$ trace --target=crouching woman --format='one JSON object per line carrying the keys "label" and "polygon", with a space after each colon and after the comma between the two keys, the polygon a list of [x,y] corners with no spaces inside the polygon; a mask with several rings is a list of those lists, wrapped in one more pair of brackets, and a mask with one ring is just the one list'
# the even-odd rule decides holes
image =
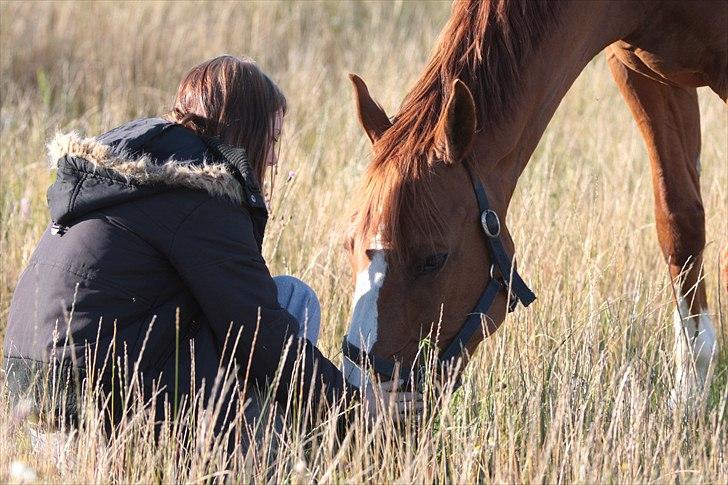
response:
{"label": "crouching woman", "polygon": [[90,383],[102,392],[97,400],[111,428],[128,412],[129,402],[154,406],[159,419],[185,403],[217,404],[216,429],[222,430],[242,416],[242,403],[254,389],[262,389],[276,381],[273,398],[284,405],[292,396],[314,404],[334,404],[347,397],[403,404],[414,397],[408,394],[349,388],[338,369],[315,348],[320,316],[317,297],[307,285],[291,277],[272,278],[260,251],[268,215],[260,184],[268,168],[277,163],[275,145],[279,138],[287,103],[281,91],[252,61],[223,55],[195,67],[181,81],[172,111],[164,117],[134,120],[93,139],[59,134],[49,145],[50,157],[58,176],[47,192],[51,219],[18,283],[11,304],[4,348],[6,378],[13,397],[27,396],[36,400],[50,391],[68,391],[43,410],[72,423],[79,419],[78,388]]}

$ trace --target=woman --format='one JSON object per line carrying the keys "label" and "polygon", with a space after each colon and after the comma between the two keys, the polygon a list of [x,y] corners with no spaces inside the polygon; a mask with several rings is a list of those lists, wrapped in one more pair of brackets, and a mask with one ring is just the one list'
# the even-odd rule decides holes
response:
{"label": "woman", "polygon": [[[119,421],[129,400],[120,382],[143,393],[145,400],[161,389],[155,400],[158,416],[164,416],[164,408],[200,397],[207,406],[213,397],[235,405],[238,394],[273,382],[282,358],[280,381],[275,388],[275,400],[286,404],[290,389],[301,389],[300,399],[333,404],[344,398],[357,398],[357,389],[348,387],[339,370],[315,348],[320,316],[317,298],[307,285],[291,277],[272,278],[260,252],[268,213],[260,187],[267,168],[277,164],[275,145],[279,139],[287,102],[278,87],[251,61],[223,55],[195,67],[181,81],[172,112],[165,117],[134,120],[93,139],[60,134],[49,145],[49,155],[58,177],[48,192],[51,221],[20,278],[12,300],[4,346],[7,380],[15,397],[32,391],[36,397],[59,383],[91,381],[101,386],[105,394],[119,397],[107,401],[105,410],[111,424]],[[366,401],[392,398],[400,410],[416,396],[400,392],[390,397],[388,385],[382,385],[382,393],[365,390]],[[51,411],[76,421],[76,394],[67,392]],[[229,368],[234,384],[226,388],[214,382]],[[221,415],[217,426],[229,424],[233,418]],[[54,375],[53,381],[38,379],[38,375]]]}

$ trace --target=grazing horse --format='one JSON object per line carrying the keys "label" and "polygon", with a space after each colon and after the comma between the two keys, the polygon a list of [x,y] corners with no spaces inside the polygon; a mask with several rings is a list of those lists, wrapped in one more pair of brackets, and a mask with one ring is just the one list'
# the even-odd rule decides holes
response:
{"label": "grazing horse", "polygon": [[394,118],[389,118],[359,77],[351,75],[361,124],[372,143],[374,156],[365,175],[347,245],[356,281],[351,324],[343,344],[346,377],[356,385],[366,378],[359,365],[366,358],[380,375],[395,376],[398,361],[405,370],[415,363],[420,339],[437,331],[441,363],[448,363],[470,354],[484,337],[496,330],[516,303],[529,304],[534,297],[514,267],[514,246],[505,219],[518,179],[563,96],[590,60],[604,49],[613,76],[642,133],[651,161],[658,239],[676,289],[675,336],[675,392],[686,391],[690,397],[705,386],[716,350],[715,330],[709,317],[702,275],[702,253],[705,243],[704,212],[699,185],[701,132],[696,87],[708,86],[725,101],[728,97],[728,3],[724,1],[623,1],[465,0],[456,2],[431,59]]}

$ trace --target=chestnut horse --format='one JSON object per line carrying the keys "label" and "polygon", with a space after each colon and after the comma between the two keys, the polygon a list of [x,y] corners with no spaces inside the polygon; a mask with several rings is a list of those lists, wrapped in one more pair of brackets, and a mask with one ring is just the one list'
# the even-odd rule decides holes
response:
{"label": "chestnut horse", "polygon": [[[347,243],[356,283],[351,324],[344,343],[345,371],[350,382],[361,385],[360,362],[366,356],[378,373],[393,377],[395,361],[406,369],[415,362],[420,340],[436,329],[440,350],[450,358],[470,355],[481,340],[500,326],[513,302],[529,303],[533,296],[519,277],[520,290],[515,288],[514,245],[505,222],[516,183],[562,98],[587,63],[605,48],[610,70],[642,133],[651,161],[658,239],[676,289],[675,336],[675,391],[691,396],[705,386],[717,348],[714,328],[709,316],[702,274],[702,252],[705,244],[704,213],[699,184],[701,131],[696,87],[708,86],[725,101],[728,97],[728,4],[724,1],[625,1],[463,0],[453,4],[452,15],[425,70],[392,120],[371,97],[362,79],[352,75],[360,121],[373,145],[374,158],[366,173],[354,219],[353,237]],[[481,304],[495,278],[501,279],[484,308]],[[502,265],[493,249],[497,243],[508,260]],[[486,207],[479,203],[478,184],[487,198]],[[472,315],[478,314],[478,331],[473,332]]]}

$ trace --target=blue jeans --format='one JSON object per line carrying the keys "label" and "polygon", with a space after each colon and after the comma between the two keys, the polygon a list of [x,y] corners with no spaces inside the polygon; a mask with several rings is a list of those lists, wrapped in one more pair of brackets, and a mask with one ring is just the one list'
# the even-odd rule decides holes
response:
{"label": "blue jeans", "polygon": [[315,292],[305,283],[299,279],[288,275],[282,275],[273,277],[277,287],[278,297],[279,304],[289,312],[299,323],[300,329],[298,335],[307,339],[315,345],[319,335],[321,319],[321,313],[319,301]]}

